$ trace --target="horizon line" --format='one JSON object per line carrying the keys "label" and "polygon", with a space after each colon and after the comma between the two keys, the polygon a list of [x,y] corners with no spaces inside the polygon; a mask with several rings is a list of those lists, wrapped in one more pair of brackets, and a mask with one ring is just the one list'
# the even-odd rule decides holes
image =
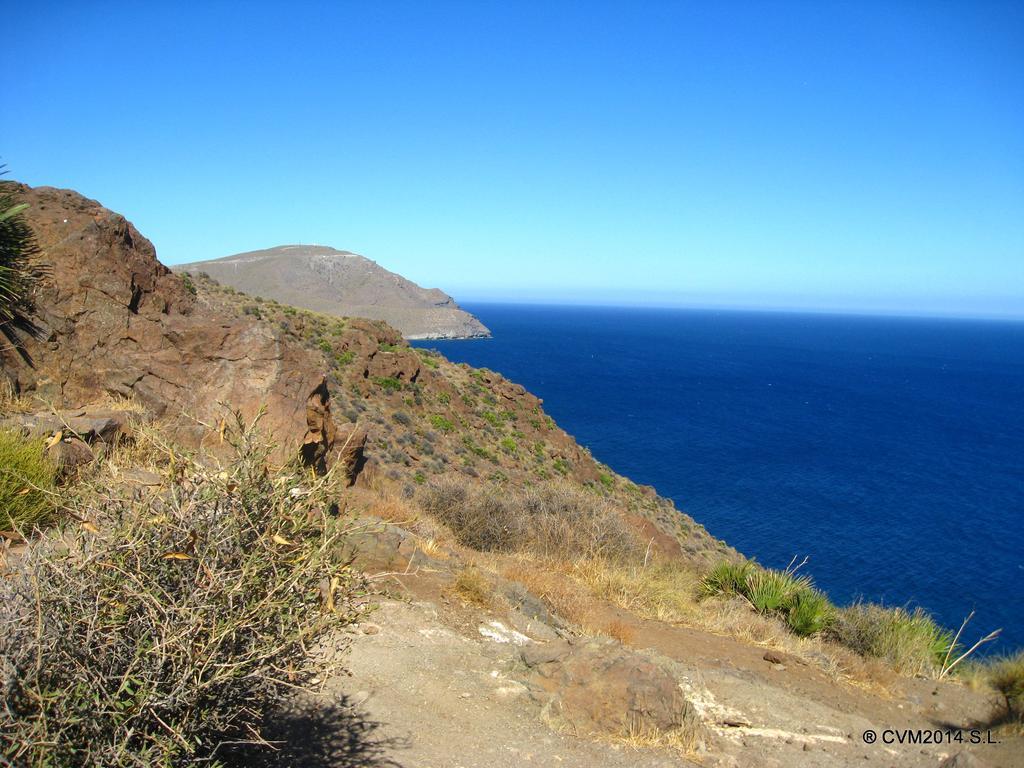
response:
{"label": "horizon line", "polygon": [[523,306],[592,309],[637,309],[770,314],[812,315],[906,319],[931,319],[991,322],[1024,323],[1024,312],[994,313],[987,314],[957,311],[943,312],[934,310],[846,308],[798,307],[779,305],[744,305],[689,303],[685,304],[651,303],[607,303],[596,301],[489,299],[464,298],[457,301],[464,310],[467,305]]}

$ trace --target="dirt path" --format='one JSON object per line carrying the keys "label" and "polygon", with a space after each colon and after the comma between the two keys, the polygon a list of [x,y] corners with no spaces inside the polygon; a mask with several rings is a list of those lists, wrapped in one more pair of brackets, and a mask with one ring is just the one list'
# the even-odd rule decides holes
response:
{"label": "dirt path", "polygon": [[318,706],[347,702],[364,722],[375,722],[373,760],[329,763],[348,766],[399,765],[408,768],[501,768],[525,765],[626,768],[697,765],[727,768],[787,768],[801,766],[914,766],[933,768],[964,750],[982,761],[964,764],[1013,768],[1024,765],[1024,739],[975,746],[865,743],[863,733],[873,731],[881,736],[886,730],[964,727],[990,712],[990,701],[958,685],[925,680],[902,680],[887,698],[832,679],[815,666],[788,659],[781,665],[764,660],[765,649],[695,629],[642,620],[610,605],[606,609],[634,630],[631,646],[652,651],[673,663],[682,693],[704,721],[704,746],[696,752],[638,746],[620,739],[595,739],[553,729],[525,674],[520,645],[558,642],[552,627],[524,619],[505,607],[485,608],[468,606],[446,594],[452,578],[449,564],[434,562],[390,581],[400,585],[400,599],[386,599],[356,634],[344,663],[350,674],[329,681]]}
{"label": "dirt path", "polygon": [[445,625],[434,604],[387,601],[381,605],[367,629],[374,633],[358,637],[345,661],[352,676],[336,678],[327,686],[328,697],[347,696],[352,703],[383,724],[378,735],[394,744],[389,756],[405,768],[518,768],[526,763],[541,766],[632,768],[687,765],[677,754],[636,749],[556,733],[544,723],[525,686],[514,678],[515,653],[512,645],[481,636],[474,640]]}

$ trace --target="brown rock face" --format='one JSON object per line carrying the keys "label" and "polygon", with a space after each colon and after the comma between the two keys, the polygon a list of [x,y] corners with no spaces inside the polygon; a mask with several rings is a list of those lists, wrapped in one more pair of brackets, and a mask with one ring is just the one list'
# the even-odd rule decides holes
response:
{"label": "brown rock face", "polygon": [[326,456],[333,442],[329,404],[324,383],[325,366],[321,356],[283,338],[280,332],[252,319],[229,316],[200,305],[182,281],[157,260],[154,247],[125,218],[70,190],[21,186],[21,197],[30,207],[25,214],[42,247],[44,260],[52,265],[53,277],[39,297],[40,319],[48,335],[43,342],[32,340],[25,345],[31,365],[10,352],[0,353],[3,372],[22,391],[34,391],[61,407],[91,403],[106,393],[135,397],[157,417],[168,417],[176,426],[179,440],[198,446],[223,414],[224,405],[239,410],[249,420],[265,405],[262,427],[274,435],[282,455],[293,455],[301,442],[315,441],[317,457]]}

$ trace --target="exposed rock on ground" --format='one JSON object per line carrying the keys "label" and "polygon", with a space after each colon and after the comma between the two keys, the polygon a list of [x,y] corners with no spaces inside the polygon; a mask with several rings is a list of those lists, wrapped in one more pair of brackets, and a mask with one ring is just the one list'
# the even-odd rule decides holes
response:
{"label": "exposed rock on ground", "polygon": [[544,703],[546,715],[555,723],[569,728],[576,734],[678,734],[679,738],[693,745],[700,741],[700,722],[691,704],[685,700],[679,685],[679,672],[664,659],[635,652],[612,640],[581,640],[572,638],[541,644],[529,644],[521,650],[521,658],[531,673],[536,698]]}

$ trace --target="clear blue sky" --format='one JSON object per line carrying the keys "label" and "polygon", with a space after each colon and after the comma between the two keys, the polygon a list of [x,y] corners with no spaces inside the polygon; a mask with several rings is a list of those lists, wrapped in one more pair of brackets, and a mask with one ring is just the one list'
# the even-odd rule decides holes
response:
{"label": "clear blue sky", "polygon": [[989,2],[600,2],[128,3],[34,1],[6,4],[0,53],[3,112],[0,154],[15,179],[76,189],[133,219],[169,265],[291,242],[319,243],[356,251],[423,284],[442,287],[461,300],[485,299],[794,307],[1024,315],[1024,4]]}

